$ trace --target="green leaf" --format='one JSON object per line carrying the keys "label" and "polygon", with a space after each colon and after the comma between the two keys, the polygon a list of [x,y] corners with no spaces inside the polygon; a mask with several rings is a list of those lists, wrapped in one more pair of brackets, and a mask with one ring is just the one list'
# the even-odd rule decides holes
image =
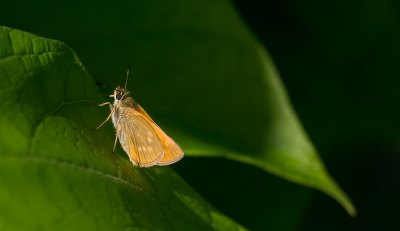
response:
{"label": "green leaf", "polygon": [[[83,61],[93,78],[111,87],[124,84],[126,65],[133,64],[132,75],[128,87],[137,101],[143,106],[161,127],[179,143],[187,155],[198,156],[224,157],[250,164],[294,182],[321,190],[339,201],[352,216],[356,213],[351,201],[329,175],[310,140],[301,125],[291,105],[276,69],[264,47],[260,45],[240,18],[229,1],[198,1],[161,3],[157,1],[134,1],[115,3],[96,3],[93,11],[94,4],[90,1],[68,1],[68,4],[40,0],[33,3],[28,3],[19,17],[15,18],[8,9],[17,7],[13,1],[9,1],[0,11],[0,20],[41,35],[62,40],[72,47]],[[45,23],[50,19],[55,23]],[[31,18],[37,19],[34,23]]]}
{"label": "green leaf", "polygon": [[0,78],[2,83],[0,87],[1,108],[0,123],[0,197],[0,230],[132,230],[136,229],[157,230],[244,230],[244,228],[223,215],[210,205],[194,191],[169,167],[134,168],[121,149],[112,155],[114,132],[110,123],[95,132],[91,130],[101,123],[107,115],[105,108],[91,107],[85,105],[104,101],[91,78],[73,51],[65,45],[59,42],[42,38],[17,30],[0,27]]}
{"label": "green leaf", "polygon": [[[241,131],[242,134],[250,134],[241,138],[241,134],[237,133],[237,142],[243,145],[250,145],[253,141],[250,139],[257,139],[258,149],[251,149],[240,152],[230,147],[221,145],[212,141],[206,142],[188,133],[180,133],[175,135],[181,142],[183,147],[187,154],[198,156],[223,157],[245,163],[251,164],[288,180],[321,190],[337,200],[347,211],[350,215],[355,216],[356,211],[351,201],[327,172],[323,163],[300,123],[290,103],[282,83],[272,61],[261,46],[256,46],[254,49],[257,53],[252,57],[247,56],[247,59],[253,58],[259,67],[254,67],[264,82],[259,85],[263,84],[265,88],[265,93],[259,95],[260,99],[253,106],[255,107],[250,109],[242,99],[236,99],[234,103],[241,104],[246,108],[245,113],[253,112],[253,115],[242,115],[244,124],[236,125],[236,129]],[[253,89],[241,91],[243,95],[252,93]],[[222,111],[229,111],[229,106],[226,106]],[[250,131],[247,126],[253,126]],[[231,126],[235,126],[233,120]],[[251,134],[254,131],[257,135]],[[259,108],[261,104],[263,107]]]}

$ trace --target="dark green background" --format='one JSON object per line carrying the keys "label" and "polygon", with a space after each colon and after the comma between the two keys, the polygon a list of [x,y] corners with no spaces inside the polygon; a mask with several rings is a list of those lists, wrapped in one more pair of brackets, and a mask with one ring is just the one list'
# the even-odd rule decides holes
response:
{"label": "dark green background", "polygon": [[[246,1],[236,0],[236,7],[249,26],[267,48],[277,65],[295,108],[308,133],[319,151],[328,169],[353,201],[358,210],[357,218],[352,218],[342,212],[342,208],[325,195],[312,189],[311,202],[300,211],[295,230],[400,230],[400,199],[400,169],[399,147],[400,129],[400,6],[398,1],[300,1],[271,1],[261,4],[257,1]],[[257,193],[271,194],[271,189],[260,189],[255,181],[252,186]],[[247,183],[252,179],[251,174],[238,174]],[[216,204],[227,196],[223,194],[212,203]],[[247,209],[257,209],[260,203],[249,205]],[[232,216],[239,222],[250,218]],[[209,189],[208,196],[217,194]],[[282,216],[280,222],[290,218]],[[286,185],[278,179],[275,183]],[[278,194],[275,196],[290,197]],[[224,163],[230,166],[234,163]],[[229,209],[226,214],[230,215]]]}
{"label": "dark green background", "polygon": [[[257,1],[232,1],[246,23],[271,54],[285,84],[297,113],[331,174],[353,201],[358,211],[357,218],[351,218],[336,201],[317,191],[285,181],[254,167],[223,159],[187,157],[172,167],[212,204],[234,220],[251,230],[398,230],[400,226],[398,221],[399,207],[399,133],[399,107],[397,103],[399,80],[399,37],[400,7],[398,1],[271,1],[261,4]],[[75,50],[84,63],[91,63],[86,58],[84,46],[74,48],[74,32],[80,28],[58,28],[57,23],[62,17],[50,22],[42,15],[40,3],[28,10],[40,12],[36,18],[28,19],[19,16],[19,8],[9,13],[14,19],[0,17],[0,24],[55,39],[68,38],[67,44]],[[37,24],[46,24],[52,31],[29,30],[30,19]],[[54,2],[52,6],[56,12],[68,7],[68,2]],[[87,68],[94,78],[99,76],[104,64],[98,64],[102,67],[97,70],[92,67]],[[110,73],[121,73],[115,65],[108,68]],[[91,12],[82,12],[90,22]],[[90,31],[86,31],[88,38],[90,44]],[[18,7],[26,7],[22,1]],[[120,17],[129,20],[129,15]],[[101,56],[102,50],[107,48],[98,48]],[[106,17],[104,22],[92,22],[107,24]],[[92,9],[96,11],[96,1]],[[161,57],[161,61],[169,58]],[[137,80],[143,83],[147,80]]]}
{"label": "dark green background", "polygon": [[308,133],[319,151],[333,177],[338,181],[353,201],[358,211],[357,218],[352,218],[341,212],[341,208],[320,192],[312,191],[312,199],[303,211],[296,230],[399,230],[400,201],[399,172],[400,96],[400,2],[391,0],[385,1],[273,1],[260,5],[258,1],[243,1],[237,0],[236,4],[243,17],[272,55],[290,95],[293,104]]}

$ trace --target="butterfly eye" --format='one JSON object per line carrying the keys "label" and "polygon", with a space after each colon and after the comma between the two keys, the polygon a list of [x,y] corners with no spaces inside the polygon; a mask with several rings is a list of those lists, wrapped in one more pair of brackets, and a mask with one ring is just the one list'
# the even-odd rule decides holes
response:
{"label": "butterfly eye", "polygon": [[120,100],[122,98],[122,94],[120,93],[119,93],[114,97],[118,100]]}

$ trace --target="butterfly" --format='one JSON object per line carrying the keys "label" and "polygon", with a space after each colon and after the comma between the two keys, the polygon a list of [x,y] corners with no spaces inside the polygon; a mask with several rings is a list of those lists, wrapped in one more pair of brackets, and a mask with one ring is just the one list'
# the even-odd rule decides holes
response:
{"label": "butterfly", "polygon": [[126,82],[124,87],[119,86],[114,90],[114,94],[109,96],[114,98],[114,103],[108,102],[96,105],[99,106],[109,105],[111,112],[104,122],[94,129],[92,130],[97,130],[111,118],[116,131],[116,136],[114,144],[113,153],[115,152],[116,144],[118,139],[122,147],[129,157],[133,165],[141,167],[150,167],[156,165],[160,165],[160,166],[173,164],[183,158],[184,153],[177,143],[171,138],[157,125],[140,105],[134,101],[126,87],[131,66],[128,67]]}

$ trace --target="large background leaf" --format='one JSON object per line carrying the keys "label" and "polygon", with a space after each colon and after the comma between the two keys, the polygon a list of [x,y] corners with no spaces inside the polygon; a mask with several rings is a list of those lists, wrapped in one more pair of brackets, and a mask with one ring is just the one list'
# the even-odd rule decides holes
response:
{"label": "large background leaf", "polygon": [[0,192],[0,229],[9,230],[120,230],[135,229],[158,230],[239,230],[244,229],[224,216],[208,204],[168,167],[134,168],[121,149],[115,154],[111,153],[113,141],[111,124],[95,132],[90,131],[104,120],[102,110],[96,107],[87,107],[87,103],[93,103],[101,100],[94,83],[70,48],[59,42],[41,38],[24,32],[1,27],[0,32],[0,43],[2,47],[0,54],[0,70],[2,83],[0,93],[2,113],[0,119],[2,129],[0,135],[0,173],[1,177]]}
{"label": "large background leaf", "polygon": [[304,213],[297,230],[400,230],[400,223],[398,217],[400,205],[400,183],[398,179],[400,172],[400,151],[399,147],[400,113],[399,97],[400,73],[398,66],[400,46],[400,11],[399,2],[395,0],[375,1],[347,1],[343,0],[313,1],[273,0],[261,4],[257,1],[246,1],[236,0],[237,7],[256,35],[267,47],[277,65],[298,114],[331,173],[353,200],[359,212],[355,220],[341,213],[341,208],[323,195],[314,190],[312,202]]}

